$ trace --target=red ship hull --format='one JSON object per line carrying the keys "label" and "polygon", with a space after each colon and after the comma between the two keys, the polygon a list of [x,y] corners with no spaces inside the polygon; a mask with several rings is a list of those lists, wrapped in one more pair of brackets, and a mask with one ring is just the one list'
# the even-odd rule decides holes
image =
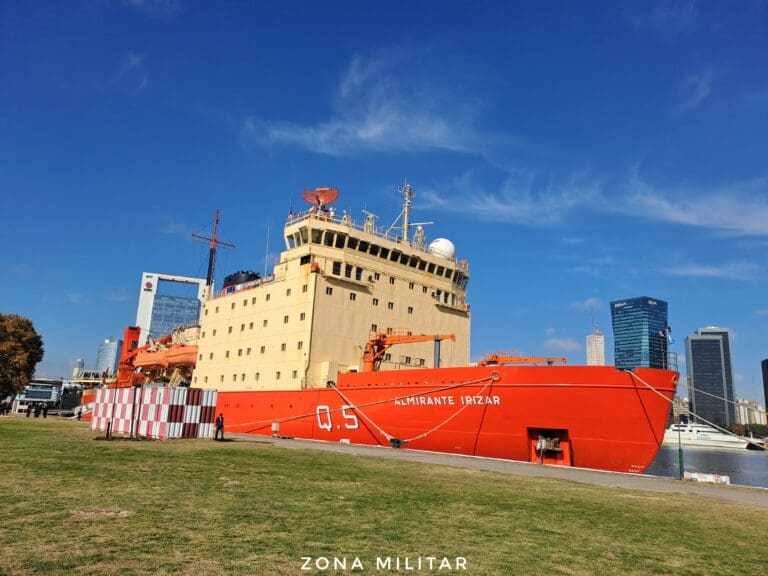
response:
{"label": "red ship hull", "polygon": [[678,376],[674,371],[638,368],[633,372],[619,372],[613,367],[529,366],[492,366],[341,374],[336,385],[324,388],[289,391],[218,392],[217,412],[223,412],[227,431],[350,443],[389,446],[624,472],[641,473],[651,464],[661,445]]}

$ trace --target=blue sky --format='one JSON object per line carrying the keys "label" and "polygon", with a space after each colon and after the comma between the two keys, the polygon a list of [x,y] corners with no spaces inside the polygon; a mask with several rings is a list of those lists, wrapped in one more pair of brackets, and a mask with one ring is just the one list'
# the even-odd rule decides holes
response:
{"label": "blue sky", "polygon": [[768,69],[768,4],[763,1],[725,2],[663,1],[655,3],[369,2],[191,2],[168,0],[0,2],[0,241],[0,310],[30,316],[45,341],[46,354],[38,375],[67,376],[77,356],[93,366],[99,342],[134,323],[142,271],[198,276],[205,273],[206,246],[191,239],[192,232],[207,233],[215,209],[222,210],[222,237],[238,247],[221,253],[217,276],[241,269],[262,270],[282,249],[280,231],[291,202],[298,206],[302,189],[337,185],[342,193],[336,205],[359,219],[365,207],[390,223],[400,210],[398,189],[407,177],[415,192],[415,220],[434,220],[427,237],[450,237],[471,268],[472,358],[506,348],[537,355],[564,355],[581,364],[593,314],[606,333],[608,357],[612,359],[609,301],[643,295],[668,300],[676,350],[683,356],[683,337],[708,324],[731,328],[737,394],[763,401],[759,362],[768,356]]}

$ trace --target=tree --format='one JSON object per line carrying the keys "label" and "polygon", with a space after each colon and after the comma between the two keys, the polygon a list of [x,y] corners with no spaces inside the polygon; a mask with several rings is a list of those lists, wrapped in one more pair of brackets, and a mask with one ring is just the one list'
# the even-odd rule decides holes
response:
{"label": "tree", "polygon": [[16,314],[0,314],[0,399],[4,398],[10,394],[21,392],[33,377],[36,365],[42,360],[44,353],[43,343],[42,339],[35,329],[31,320]]}

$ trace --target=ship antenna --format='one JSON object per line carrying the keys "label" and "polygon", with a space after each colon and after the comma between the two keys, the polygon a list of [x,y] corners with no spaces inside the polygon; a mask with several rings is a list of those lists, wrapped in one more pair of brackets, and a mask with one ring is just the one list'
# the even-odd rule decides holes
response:
{"label": "ship antenna", "polygon": [[268,276],[267,275],[267,262],[268,258],[269,234],[270,233],[269,222],[267,224],[267,235],[265,247],[264,271],[264,277]]}
{"label": "ship antenna", "polygon": [[[392,224],[387,230],[385,235],[389,235],[392,230],[396,228],[402,230],[402,236],[401,240],[405,243],[410,243],[408,238],[410,227],[420,225],[424,225],[433,224],[433,222],[424,222],[416,223],[410,222],[411,210],[411,203],[415,195],[410,184],[408,184],[407,179],[401,192],[404,198],[403,208],[401,212]],[[402,217],[402,226],[396,226],[398,222]]]}
{"label": "ship antenna", "polygon": [[217,208],[215,212],[213,232],[211,237],[206,237],[196,234],[192,234],[193,237],[200,240],[210,241],[210,246],[206,286],[206,300],[210,299],[213,285],[213,279],[215,264],[216,250],[219,245],[226,248],[235,248],[234,244],[222,241],[217,238],[220,212]]}

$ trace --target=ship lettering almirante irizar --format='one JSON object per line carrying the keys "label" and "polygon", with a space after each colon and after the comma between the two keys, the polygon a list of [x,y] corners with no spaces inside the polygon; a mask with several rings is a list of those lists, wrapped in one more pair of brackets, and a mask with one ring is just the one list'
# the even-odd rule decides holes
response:
{"label": "ship lettering almirante irizar", "polygon": [[678,376],[674,371],[642,368],[622,372],[613,367],[559,365],[552,359],[519,359],[496,354],[470,366],[470,308],[465,296],[470,275],[466,260],[457,260],[452,242],[442,238],[427,244],[422,226],[410,223],[413,191],[405,185],[403,210],[390,230],[379,229],[375,216],[368,213],[360,226],[345,212],[340,218],[331,205],[338,195],[337,188],[320,188],[303,193],[312,208],[300,213],[290,213],[284,228],[285,249],[268,277],[243,272],[229,276],[220,292],[210,294],[202,310],[196,363],[191,386],[218,389],[217,412],[224,413],[227,431],[341,442],[359,443],[628,472],[642,472],[654,459],[661,443]]}

